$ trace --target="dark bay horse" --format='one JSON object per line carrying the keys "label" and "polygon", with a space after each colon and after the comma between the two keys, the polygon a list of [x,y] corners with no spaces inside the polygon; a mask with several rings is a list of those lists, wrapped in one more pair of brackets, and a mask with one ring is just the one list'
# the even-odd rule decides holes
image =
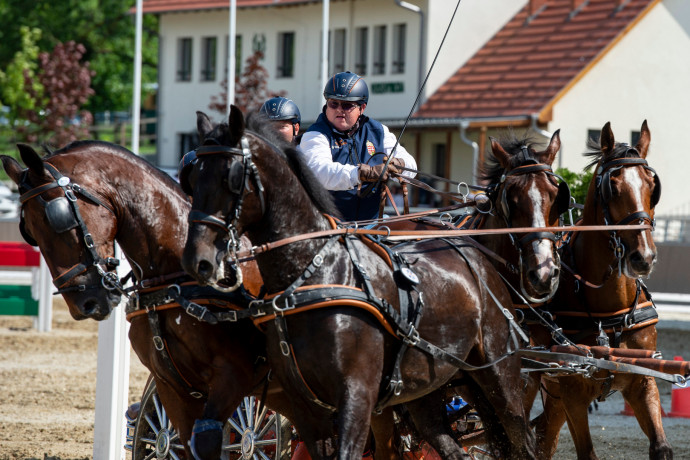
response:
{"label": "dark bay horse", "polygon": [[[622,348],[656,350],[657,333],[655,326],[658,319],[650,297],[640,278],[649,276],[656,261],[657,253],[651,230],[632,230],[601,232],[582,232],[571,235],[563,251],[563,262],[570,270],[563,270],[560,287],[550,309],[556,314],[557,321],[574,342],[586,345],[602,344]],[[654,378],[646,375],[613,373],[598,370],[591,378],[576,376],[559,377],[554,381],[544,377],[544,412],[537,420],[537,436],[546,456],[553,456],[562,424],[567,420],[577,451],[578,459],[596,459],[588,424],[588,407],[595,398],[605,399],[611,390],[620,390],[626,402],[631,406],[643,431],[650,441],[649,457],[653,459],[671,459],[672,451],[663,430],[659,394]],[[603,127],[599,143],[590,140],[588,147],[596,169],[585,202],[581,225],[606,225],[648,223],[653,227],[655,206],[660,198],[661,186],[659,178],[646,161],[651,137],[646,120],[642,125],[640,139],[635,146],[616,142],[609,122]]]}
{"label": "dark bay horse", "polygon": [[[214,127],[206,115],[198,111],[197,126],[205,145],[197,150],[198,161],[188,177],[194,205],[183,262],[186,271],[194,275],[201,284],[215,284],[228,259],[234,258],[233,240],[245,232],[256,247],[283,241],[269,251],[257,251],[256,258],[268,295],[257,321],[266,329],[269,363],[290,396],[295,423],[313,458],[355,459],[361,457],[373,410],[388,405],[406,403],[413,417],[418,405],[434,408],[440,424],[444,408],[443,388],[453,377],[462,378],[472,390],[473,402],[487,427],[492,450],[506,458],[534,458],[533,440],[521,402],[520,362],[510,352],[518,343],[510,338],[515,332],[503,312],[512,310],[509,293],[490,262],[476,249],[460,239],[438,239],[402,244],[393,248],[390,262],[376,243],[349,235],[301,239],[299,235],[332,229],[332,221],[323,214],[336,214],[330,195],[316,180],[295,150],[270,143],[257,127],[246,132],[243,114],[234,106],[227,122]],[[415,325],[409,329],[379,318],[412,317]],[[429,344],[432,354],[418,350],[419,343]],[[387,377],[398,370],[399,380]]]}
{"label": "dark bay horse", "polygon": [[[119,302],[121,294],[107,271],[112,262],[114,240],[118,242],[133,267],[137,279],[155,287],[154,279],[174,275],[161,283],[166,287],[179,281],[181,274],[180,261],[187,230],[187,219],[190,203],[175,181],[139,157],[119,146],[103,142],[80,141],[42,158],[28,145],[18,145],[20,154],[28,169],[24,169],[12,157],[2,156],[3,166],[12,180],[19,185],[23,203],[21,224],[23,233],[38,244],[75,319],[105,319]],[[266,375],[264,336],[249,321],[223,322],[213,325],[189,315],[181,308],[166,309],[163,304],[159,312],[152,306],[148,315],[143,310],[130,312],[131,326],[129,337],[138,357],[154,376],[158,393],[186,448],[196,419],[215,420],[221,425],[234,412],[243,397],[258,389]],[[253,264],[244,264],[246,287],[257,294],[261,277]],[[273,384],[267,398],[280,405],[280,388]],[[72,209],[68,201],[72,199],[77,207]]]}

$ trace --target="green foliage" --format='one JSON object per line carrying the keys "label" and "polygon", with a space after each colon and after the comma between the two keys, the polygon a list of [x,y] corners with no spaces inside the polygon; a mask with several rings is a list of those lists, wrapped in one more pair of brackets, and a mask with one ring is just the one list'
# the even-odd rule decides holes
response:
{"label": "green foliage", "polygon": [[[43,89],[39,81],[35,77],[38,67],[39,48],[35,43],[40,39],[41,33],[40,29],[23,26],[20,28],[21,40],[21,47],[15,54],[13,58],[4,70],[0,69],[0,103],[10,108],[9,117],[10,126],[14,126],[20,112],[35,110]],[[25,91],[26,81],[32,81],[30,88],[32,93],[39,96],[38,100],[33,96]]]}
{"label": "green foliage", "polygon": [[[93,112],[109,110],[128,110],[131,104],[132,94],[134,40],[135,36],[134,17],[129,10],[134,4],[133,0],[2,0],[0,4],[0,16],[3,20],[3,25],[0,29],[0,69],[6,69],[22,46],[21,35],[21,26],[41,29],[43,33],[37,43],[41,51],[51,51],[56,44],[71,41],[83,44],[85,48],[84,60],[91,62],[91,68],[95,73],[91,85],[95,91],[86,108]],[[144,15],[144,31],[142,55],[142,82],[147,83],[156,83],[158,51],[157,29],[158,19],[155,15]]]}
{"label": "green foliage", "polygon": [[[584,204],[593,175],[593,171],[587,171],[580,173],[573,172],[566,168],[559,168],[554,172],[564,179],[568,183],[572,197],[575,201],[575,203]],[[581,210],[574,210],[573,217],[575,220],[581,216]]]}

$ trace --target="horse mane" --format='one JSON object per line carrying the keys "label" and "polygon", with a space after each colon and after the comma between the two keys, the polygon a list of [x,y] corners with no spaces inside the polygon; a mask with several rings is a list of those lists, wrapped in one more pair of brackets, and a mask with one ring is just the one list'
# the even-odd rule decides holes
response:
{"label": "horse mane", "polygon": [[[592,158],[590,162],[583,168],[584,172],[589,170],[600,162],[604,155],[601,149],[599,140],[588,138],[586,146],[588,150],[582,155]],[[611,160],[621,158],[625,158],[630,149],[630,144],[619,142],[615,142],[613,152],[607,154],[607,160]]]}
{"label": "horse mane", "polygon": [[68,154],[81,149],[97,148],[104,149],[116,156],[120,157],[126,161],[135,163],[160,180],[166,183],[173,188],[179,188],[179,184],[169,175],[156,167],[141,156],[137,155],[126,148],[117,144],[104,141],[94,140],[78,140],[68,144],[60,149],[53,150],[44,144],[42,149],[47,153],[43,159],[44,161],[59,155]]}
{"label": "horse mane", "polygon": [[278,135],[268,118],[259,114],[250,114],[246,120],[248,130],[265,142],[277,153],[285,158],[292,171],[296,176],[319,211],[337,217],[341,217],[340,213],[335,206],[333,198],[329,191],[323,187],[310,168],[307,166],[302,154],[291,144]]}
{"label": "horse mane", "polygon": [[[535,147],[540,146],[530,137],[525,135],[521,138],[517,137],[512,130],[501,135],[498,139],[499,143],[507,153],[511,156],[509,170],[523,165],[530,161],[537,160],[533,157],[536,152]],[[501,178],[505,172],[505,168],[500,164],[489,147],[487,154],[483,163],[480,167],[480,172],[479,177],[490,185],[498,184]],[[528,153],[526,156],[523,147],[526,147]]]}

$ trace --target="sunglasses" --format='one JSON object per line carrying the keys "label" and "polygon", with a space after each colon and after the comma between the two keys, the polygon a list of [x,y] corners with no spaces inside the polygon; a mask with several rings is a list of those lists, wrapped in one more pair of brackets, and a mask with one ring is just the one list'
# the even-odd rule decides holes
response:
{"label": "sunglasses", "polygon": [[330,99],[326,102],[328,107],[334,110],[338,109],[339,107],[343,109],[343,111],[348,112],[352,111],[354,108],[359,106],[360,104],[353,102],[344,102],[336,100]]}

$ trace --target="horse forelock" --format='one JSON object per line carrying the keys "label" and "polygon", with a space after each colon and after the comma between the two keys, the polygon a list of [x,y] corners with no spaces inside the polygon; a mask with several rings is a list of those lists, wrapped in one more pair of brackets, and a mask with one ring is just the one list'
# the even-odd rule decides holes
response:
{"label": "horse forelock", "polygon": [[[513,169],[531,162],[538,161],[535,156],[538,151],[534,148],[539,145],[534,142],[532,138],[526,135],[519,139],[514,133],[510,132],[501,136],[498,141],[501,146],[510,156],[510,161],[509,170]],[[498,184],[506,170],[498,161],[490,149],[484,161],[480,168],[480,178],[486,181],[491,185]]]}
{"label": "horse forelock", "polygon": [[[589,138],[586,145],[588,150],[583,155],[592,159],[584,168],[585,172],[590,169],[601,161],[604,157],[604,152],[602,152],[599,141],[591,138]],[[633,149],[629,144],[620,142],[615,142],[613,151],[606,155],[606,161],[633,156],[637,150]],[[636,155],[639,156],[639,151]]]}

